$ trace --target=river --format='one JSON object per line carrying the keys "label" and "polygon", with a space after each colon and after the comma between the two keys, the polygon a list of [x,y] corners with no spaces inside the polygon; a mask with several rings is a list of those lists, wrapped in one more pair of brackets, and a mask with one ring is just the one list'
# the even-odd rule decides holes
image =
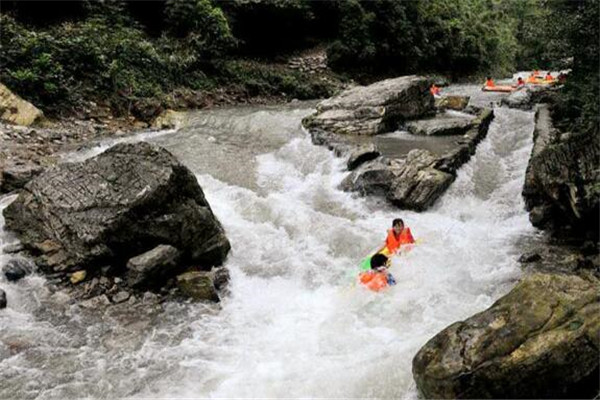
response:
{"label": "river", "polygon": [[[14,285],[0,277],[1,287],[8,293],[9,305],[0,315],[0,398],[11,398],[224,397],[417,398],[411,371],[411,360],[421,346],[444,327],[487,308],[510,289],[522,273],[517,261],[520,242],[537,234],[528,222],[521,195],[526,166],[532,145],[533,113],[498,107],[487,137],[479,144],[475,156],[461,170],[447,193],[427,212],[419,213],[399,210],[376,198],[364,198],[336,189],[346,174],[343,161],[322,147],[312,146],[309,135],[301,129],[300,120],[313,111],[314,103],[298,103],[280,106],[234,108],[190,113],[182,129],[135,136],[126,140],[149,140],[170,150],[194,172],[233,246],[226,263],[231,273],[230,294],[218,305],[165,303],[162,308],[140,313],[114,306],[106,312],[84,309],[45,289],[43,276],[33,275]],[[358,262],[370,250],[382,242],[393,218],[402,217],[420,243],[411,252],[394,259],[392,269],[398,285],[383,293],[372,293],[354,285]],[[107,144],[66,157],[71,161],[88,157],[106,148]],[[0,246],[16,240],[5,232],[1,232]],[[0,198],[0,209],[6,207],[13,198]],[[0,266],[9,258],[0,254]]]}

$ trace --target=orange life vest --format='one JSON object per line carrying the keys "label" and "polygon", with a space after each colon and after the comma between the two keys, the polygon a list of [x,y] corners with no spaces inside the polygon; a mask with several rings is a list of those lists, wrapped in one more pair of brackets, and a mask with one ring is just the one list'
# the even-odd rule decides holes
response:
{"label": "orange life vest", "polygon": [[393,228],[388,230],[388,235],[386,239],[386,247],[390,253],[394,253],[401,245],[414,243],[415,241],[409,228],[405,227],[397,237],[393,229]]}
{"label": "orange life vest", "polygon": [[485,86],[490,87],[494,87],[495,85],[494,81],[492,79],[488,79],[487,81],[486,79],[486,83]]}
{"label": "orange life vest", "polygon": [[388,285],[387,275],[384,272],[369,271],[363,272],[359,274],[359,279],[361,283],[368,288],[373,291],[379,291],[387,287]]}

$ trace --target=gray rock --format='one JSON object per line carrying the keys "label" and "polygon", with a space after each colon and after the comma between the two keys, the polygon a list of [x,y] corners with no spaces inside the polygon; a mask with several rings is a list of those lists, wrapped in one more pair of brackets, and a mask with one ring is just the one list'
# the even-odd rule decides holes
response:
{"label": "gray rock", "polygon": [[214,268],[211,272],[213,277],[213,282],[216,290],[221,291],[226,289],[229,284],[230,278],[230,274],[228,269],[224,267]]}
{"label": "gray rock", "polygon": [[508,294],[496,302],[490,308],[463,321],[452,324],[434,337],[422,347],[413,360],[413,375],[423,398],[592,398],[598,394],[598,371],[600,360],[598,341],[600,334],[600,282],[594,276],[586,279],[572,275],[544,274],[534,274],[525,278]]}
{"label": "gray rock", "polygon": [[520,256],[518,261],[521,263],[530,263],[538,261],[542,258],[539,253],[535,252],[527,252],[529,253],[525,253]]}
{"label": "gray rock", "polygon": [[204,300],[218,302],[219,298],[210,272],[202,271],[191,271],[177,276],[177,285],[180,291],[185,295],[195,300]]}
{"label": "gray rock", "polygon": [[181,253],[175,248],[169,245],[159,245],[153,249],[131,259],[127,263],[127,269],[125,277],[128,286],[139,289],[150,288],[154,289],[164,286],[167,280],[177,274],[178,261]]}
{"label": "gray rock", "polygon": [[126,291],[120,291],[113,295],[112,298],[112,302],[115,303],[121,303],[126,301],[130,298],[130,294]]}
{"label": "gray rock", "polygon": [[101,294],[101,295],[82,301],[79,304],[84,308],[96,310],[104,308],[107,306],[111,305],[111,303],[109,299],[105,294]]}
{"label": "gray rock", "polygon": [[34,271],[35,265],[30,261],[24,258],[16,258],[9,260],[2,270],[7,280],[11,282],[17,281],[21,279]]}
{"label": "gray rock", "polygon": [[501,103],[509,107],[527,110],[531,109],[536,104],[544,102],[552,102],[556,96],[557,88],[546,85],[534,85],[532,86],[527,86],[513,92],[509,95],[502,99]]}
{"label": "gray rock", "polygon": [[7,300],[6,293],[3,291],[5,290],[0,289],[0,309],[3,309],[7,307]]}
{"label": "gray rock", "polygon": [[184,260],[208,267],[221,264],[231,248],[220,222],[216,219],[194,175],[167,151],[157,146],[144,142],[132,144],[118,144],[98,156],[80,163],[63,164],[50,168],[30,182],[15,201],[4,210],[6,228],[15,232],[28,250],[42,255],[35,260],[41,267],[63,271],[78,269],[95,270],[107,265],[124,265],[128,259],[151,249],[162,243],[172,245],[180,250]]}
{"label": "gray rock", "polygon": [[559,140],[560,133],[553,127],[549,108],[543,104],[537,109],[534,133],[534,145],[526,173],[523,195],[533,225],[543,229],[553,229],[570,225],[575,233],[584,237],[597,237],[600,202],[600,191],[596,188],[600,179],[600,170],[597,163],[600,158],[600,143],[593,132],[573,133],[564,140]]}
{"label": "gray rock", "polygon": [[448,95],[435,99],[435,107],[441,110],[445,110],[447,109],[451,110],[462,111],[466,109],[468,105],[470,100],[470,96],[464,96]]}
{"label": "gray rock", "polygon": [[380,154],[375,145],[371,143],[371,144],[360,146],[356,150],[352,151],[348,159],[347,163],[347,167],[350,171],[355,169],[362,164],[373,159],[377,158]]}
{"label": "gray rock", "polygon": [[390,189],[392,183],[395,177],[397,167],[392,166],[383,159],[377,159],[366,164],[359,170],[353,172],[342,181],[340,185],[340,189],[346,191],[356,191],[363,195],[376,195],[385,196]]}
{"label": "gray rock", "polygon": [[464,135],[474,124],[474,118],[464,117],[456,117],[441,115],[433,118],[408,122],[406,125],[407,130],[411,133],[417,135],[435,136],[454,135]]}
{"label": "gray rock", "polygon": [[43,171],[43,167],[33,164],[28,164],[24,165],[14,165],[6,167],[2,170],[2,176],[0,180],[3,183],[0,187],[0,193],[7,193],[21,189],[34,177],[38,175]]}
{"label": "gray rock", "polygon": [[304,126],[310,129],[321,129],[335,133],[365,135],[373,135],[394,129],[403,121],[420,117],[433,111],[433,97],[429,92],[429,82],[426,78],[415,76],[407,76],[398,78],[381,81],[368,86],[360,86],[349,89],[335,96],[320,103],[317,107],[317,113],[306,118],[303,122]]}
{"label": "gray rock", "polygon": [[402,208],[411,209],[421,211],[432,205],[450,185],[454,179],[453,175],[437,170],[433,167],[436,162],[436,158],[431,153],[426,150],[419,149],[410,151],[403,168],[393,181],[391,188],[386,197],[394,204]]}

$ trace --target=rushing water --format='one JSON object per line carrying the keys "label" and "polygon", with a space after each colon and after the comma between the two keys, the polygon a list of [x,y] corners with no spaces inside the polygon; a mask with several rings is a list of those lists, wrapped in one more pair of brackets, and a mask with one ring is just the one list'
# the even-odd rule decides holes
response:
{"label": "rushing water", "polygon": [[[336,189],[345,175],[343,163],[324,148],[313,146],[299,125],[302,117],[312,112],[311,104],[290,106],[232,109],[193,113],[184,129],[139,137],[166,147],[195,172],[212,208],[225,227],[233,248],[226,263],[231,272],[231,293],[219,306],[166,303],[161,309],[131,310],[126,304],[111,307],[105,313],[68,304],[62,296],[48,292],[41,276],[32,276],[14,285],[0,280],[9,297],[9,308],[0,312],[0,398],[149,397],[417,397],[410,366],[413,356],[428,339],[451,323],[481,311],[509,290],[521,273],[516,262],[519,241],[533,234],[520,195],[532,142],[533,113],[499,108],[486,139],[479,145],[475,156],[461,169],[455,183],[430,212],[418,213],[397,210],[374,198],[360,198]],[[372,293],[354,285],[358,261],[371,249],[381,243],[393,218],[402,217],[420,242],[413,251],[394,260],[392,270],[399,284],[385,293]],[[0,245],[16,240],[5,233],[0,233]],[[94,154],[104,147],[69,157],[76,159]],[[0,208],[5,208],[12,198],[0,199]],[[7,261],[7,255],[0,255],[0,265]]]}

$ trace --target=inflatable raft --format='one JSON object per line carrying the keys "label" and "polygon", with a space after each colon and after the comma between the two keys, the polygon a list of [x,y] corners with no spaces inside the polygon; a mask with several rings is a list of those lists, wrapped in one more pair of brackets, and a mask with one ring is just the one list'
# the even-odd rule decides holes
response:
{"label": "inflatable raft", "polygon": [[511,86],[505,85],[507,86],[486,86],[482,87],[482,91],[493,92],[505,92],[509,93],[515,91],[517,88]]}

